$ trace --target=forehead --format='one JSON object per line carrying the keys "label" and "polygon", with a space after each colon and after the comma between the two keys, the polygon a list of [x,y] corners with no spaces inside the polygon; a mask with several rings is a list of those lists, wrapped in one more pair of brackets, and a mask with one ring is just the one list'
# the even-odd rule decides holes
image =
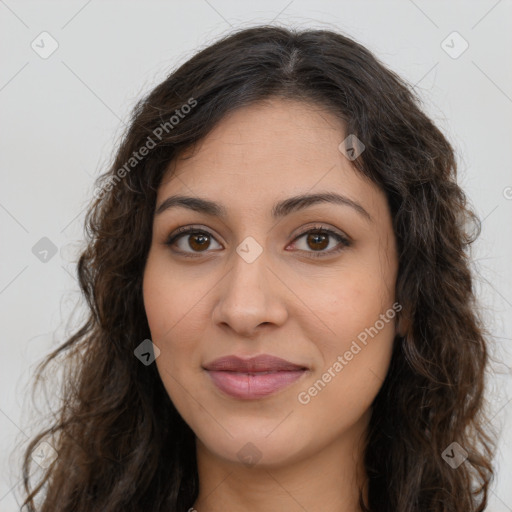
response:
{"label": "forehead", "polygon": [[234,207],[249,208],[253,205],[273,204],[275,199],[301,194],[328,190],[357,198],[371,209],[379,200],[379,192],[376,186],[354,169],[349,160],[337,148],[347,135],[343,121],[322,107],[312,104],[282,99],[272,99],[238,109],[224,117],[205,138],[186,150],[170,164],[158,192],[158,202],[172,193],[177,192],[209,197]]}

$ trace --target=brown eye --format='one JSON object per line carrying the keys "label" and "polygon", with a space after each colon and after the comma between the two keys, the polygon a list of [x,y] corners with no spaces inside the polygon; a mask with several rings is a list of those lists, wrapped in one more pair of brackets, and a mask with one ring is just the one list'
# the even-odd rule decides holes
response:
{"label": "brown eye", "polygon": [[[305,232],[297,237],[292,244],[295,248],[311,257],[319,257],[332,255],[337,253],[351,245],[350,240],[346,237],[329,229],[320,227],[317,227]],[[173,252],[180,253],[184,256],[197,256],[203,253],[207,253],[212,247],[212,243],[217,245],[214,249],[222,248],[213,235],[209,232],[192,227],[185,227],[170,235],[165,245],[178,248]]]}
{"label": "brown eye", "polygon": [[210,244],[210,242],[207,235],[200,233],[194,234],[189,235],[188,244],[193,250],[202,251],[208,248]]}
{"label": "brown eye", "polygon": [[325,249],[329,244],[329,235],[323,234],[320,232],[309,232],[306,239],[309,247],[316,251]]}
{"label": "brown eye", "polygon": [[170,246],[176,246],[178,250],[175,252],[180,252],[187,256],[207,251],[211,246],[213,241],[215,243],[220,247],[221,247],[212,235],[208,232],[192,228],[184,228],[169,237],[169,238],[165,243]]}
{"label": "brown eye", "polygon": [[[302,252],[307,253],[308,256],[317,257],[328,256],[336,253],[351,245],[349,239],[342,235],[327,228],[317,227],[303,233],[297,237],[293,243],[294,246]],[[334,239],[337,243],[330,243]]]}

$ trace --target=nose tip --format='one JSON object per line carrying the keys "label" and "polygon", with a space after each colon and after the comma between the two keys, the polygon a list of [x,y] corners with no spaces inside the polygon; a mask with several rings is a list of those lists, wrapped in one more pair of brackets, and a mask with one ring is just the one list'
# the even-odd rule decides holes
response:
{"label": "nose tip", "polygon": [[272,272],[261,257],[252,263],[248,263],[240,257],[219,288],[219,294],[213,313],[214,324],[228,326],[241,335],[248,337],[254,336],[257,329],[263,327],[267,328],[271,325],[281,325],[286,319],[287,313],[282,294],[284,290],[277,285]]}

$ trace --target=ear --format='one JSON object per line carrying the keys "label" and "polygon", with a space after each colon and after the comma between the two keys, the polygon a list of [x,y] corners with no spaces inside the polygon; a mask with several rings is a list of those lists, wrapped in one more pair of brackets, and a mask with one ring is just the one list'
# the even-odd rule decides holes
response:
{"label": "ear", "polygon": [[399,313],[397,321],[395,325],[395,331],[398,336],[403,337],[409,332],[411,326],[411,322],[409,317],[405,316],[405,314],[401,314]]}

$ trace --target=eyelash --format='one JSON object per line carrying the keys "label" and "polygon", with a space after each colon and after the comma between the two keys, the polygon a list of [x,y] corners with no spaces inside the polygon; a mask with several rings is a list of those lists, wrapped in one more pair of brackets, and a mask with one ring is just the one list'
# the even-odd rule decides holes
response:
{"label": "eyelash", "polygon": [[[327,251],[300,251],[308,254],[308,257],[317,258],[327,255],[337,254],[345,248],[350,246],[351,242],[346,237],[323,226],[322,225],[311,227],[296,236],[292,243],[295,242],[305,235],[310,234],[326,234],[335,238],[340,244],[338,248]],[[195,228],[190,226],[180,228],[168,237],[168,239],[163,243],[166,245],[171,246],[180,238],[186,235],[199,234],[203,234],[215,239],[215,237],[208,231]],[[176,251],[186,257],[196,257],[201,256],[201,252],[194,253],[190,253],[182,251]]]}

